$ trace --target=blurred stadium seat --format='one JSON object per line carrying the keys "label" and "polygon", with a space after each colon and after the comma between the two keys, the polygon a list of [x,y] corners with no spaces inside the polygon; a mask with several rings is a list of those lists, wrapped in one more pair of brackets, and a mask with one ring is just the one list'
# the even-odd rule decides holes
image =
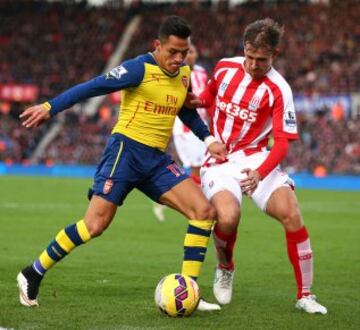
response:
{"label": "blurred stadium seat", "polygon": [[[286,78],[292,86],[295,96],[309,101],[310,109],[298,113],[301,139],[293,144],[290,153],[283,165],[289,170],[295,172],[312,172],[319,166],[325,167],[327,173],[343,173],[360,174],[360,121],[354,100],[359,99],[360,83],[360,28],[358,21],[360,6],[353,6],[351,1],[330,1],[326,4],[307,2],[247,2],[230,7],[225,0],[214,6],[210,1],[167,4],[160,5],[137,2],[130,8],[121,7],[120,1],[109,1],[108,6],[96,7],[87,6],[86,2],[66,1],[51,3],[45,1],[3,0],[0,4],[0,87],[26,84],[38,87],[38,95],[32,103],[44,101],[65,89],[101,73],[132,15],[136,13],[144,18],[131,42],[125,57],[129,58],[152,50],[152,42],[157,32],[158,23],[165,15],[174,14],[184,16],[193,26],[193,40],[199,48],[201,62],[210,72],[218,59],[242,54],[241,35],[246,24],[261,17],[272,17],[285,25],[285,37],[281,54],[274,65]],[[115,121],[118,107],[108,97],[95,116],[89,117],[82,113],[70,110],[58,117],[64,121],[60,134],[44,151],[38,161],[42,163],[73,164],[95,164]],[[15,98],[5,99],[0,92],[0,162],[15,163],[27,163],[47,127],[41,128],[35,133],[22,129],[17,119],[18,113],[29,103]],[[337,96],[344,96],[348,103],[344,105],[335,100]],[[329,104],[327,96],[335,97],[333,104]],[[311,102],[314,97],[321,102]]]}

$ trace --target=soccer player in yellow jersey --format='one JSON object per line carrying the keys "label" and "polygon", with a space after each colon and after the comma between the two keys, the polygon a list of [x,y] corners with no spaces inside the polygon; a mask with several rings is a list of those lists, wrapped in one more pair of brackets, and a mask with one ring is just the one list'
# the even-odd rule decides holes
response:
{"label": "soccer player in yellow jersey", "polygon": [[[58,113],[87,98],[120,90],[122,101],[118,119],[96,170],[93,186],[89,193],[90,203],[83,219],[61,230],[33,263],[22,270],[17,277],[21,304],[28,307],[38,306],[37,297],[41,281],[48,270],[76,247],[100,235],[110,224],[118,208],[132,189],[137,188],[155,201],[165,204],[177,210],[189,219],[189,226],[185,237],[182,273],[196,279],[199,275],[206,251],[215,215],[214,209],[207,200],[200,189],[164,151],[171,135],[174,121],[177,115],[200,139],[204,140],[211,154],[222,161],[226,156],[226,149],[224,145],[216,141],[195,111],[183,107],[190,83],[190,68],[183,63],[189,49],[191,29],[181,17],[170,16],[161,24],[153,52],[126,61],[106,74],[71,88],[46,103],[33,106],[25,110],[20,116],[26,128],[36,127]],[[201,301],[198,309],[203,310],[220,309],[218,305]]]}

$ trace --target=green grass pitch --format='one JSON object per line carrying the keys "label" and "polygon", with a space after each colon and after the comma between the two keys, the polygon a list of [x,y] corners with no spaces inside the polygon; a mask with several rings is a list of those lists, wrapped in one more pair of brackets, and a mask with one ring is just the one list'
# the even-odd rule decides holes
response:
{"label": "green grass pitch", "polygon": [[[233,302],[219,312],[207,313],[195,312],[190,318],[172,319],[160,314],[154,306],[154,289],[160,278],[167,274],[180,271],[182,256],[182,244],[187,225],[183,217],[170,210],[166,211],[168,221],[159,224],[151,212],[152,202],[139,192],[133,192],[119,210],[112,224],[102,236],[79,248],[48,273],[42,284],[40,295],[40,308],[28,309],[19,305],[15,278],[20,269],[33,261],[62,227],[81,219],[87,206],[86,193],[92,179],[70,179],[27,177],[0,177],[0,328],[25,329],[236,329],[360,329],[360,192],[344,192],[299,190],[297,194],[304,217],[311,236],[315,259],[315,278],[313,288],[319,299],[330,310],[326,316],[304,314],[294,309],[295,282],[287,256],[282,228],[273,220],[265,216],[247,200],[244,204],[243,213],[236,250],[236,275],[234,285]],[[215,261],[212,241],[199,282],[204,297],[212,301],[212,283]]]}

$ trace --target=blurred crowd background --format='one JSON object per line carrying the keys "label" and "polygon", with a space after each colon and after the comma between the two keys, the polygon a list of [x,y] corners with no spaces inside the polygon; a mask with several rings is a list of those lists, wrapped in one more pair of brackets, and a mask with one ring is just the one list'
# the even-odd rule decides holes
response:
{"label": "blurred crowd background", "polygon": [[[199,61],[210,73],[220,58],[242,55],[243,48],[241,37],[246,24],[260,18],[271,17],[285,25],[285,35],[281,53],[274,66],[281,72],[293,88],[294,96],[300,100],[343,97],[350,101],[360,93],[360,7],[358,1],[252,1],[230,6],[228,2],[192,1],[163,4],[135,1],[124,8],[121,1],[109,1],[108,5],[97,7],[90,6],[85,2],[67,1],[57,2],[14,0],[1,0],[0,8],[0,162],[28,164],[37,145],[51,125],[59,119],[62,123],[60,132],[38,158],[37,162],[49,165],[58,164],[96,164],[117,117],[118,106],[108,97],[93,116],[86,115],[82,106],[62,113],[53,121],[43,127],[30,131],[21,127],[18,117],[19,113],[30,104],[46,101],[72,85],[85,81],[101,73],[118,43],[127,25],[135,15],[140,15],[142,20],[125,55],[127,59],[152,50],[158,27],[163,17],[172,14],[184,16],[193,26],[193,41],[197,45],[200,55]],[[328,103],[317,102],[305,111],[298,111],[300,139],[292,144],[290,152],[283,166],[291,172],[308,172],[321,176],[331,173],[360,174],[360,117],[352,105],[348,108],[340,102]],[[10,97],[4,90],[11,87]],[[19,85],[21,95],[17,96],[16,92]]]}

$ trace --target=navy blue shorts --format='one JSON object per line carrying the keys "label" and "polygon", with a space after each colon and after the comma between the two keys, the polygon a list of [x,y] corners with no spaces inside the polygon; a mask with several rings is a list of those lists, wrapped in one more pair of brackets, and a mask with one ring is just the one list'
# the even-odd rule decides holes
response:
{"label": "navy blue shorts", "polygon": [[141,191],[153,200],[158,202],[160,196],[188,177],[184,170],[175,163],[169,155],[158,149],[150,147],[135,141],[121,134],[115,133],[109,139],[95,173],[93,187],[89,191],[89,199],[94,194],[100,196],[109,201],[117,205],[121,205],[130,191],[136,188]]}

